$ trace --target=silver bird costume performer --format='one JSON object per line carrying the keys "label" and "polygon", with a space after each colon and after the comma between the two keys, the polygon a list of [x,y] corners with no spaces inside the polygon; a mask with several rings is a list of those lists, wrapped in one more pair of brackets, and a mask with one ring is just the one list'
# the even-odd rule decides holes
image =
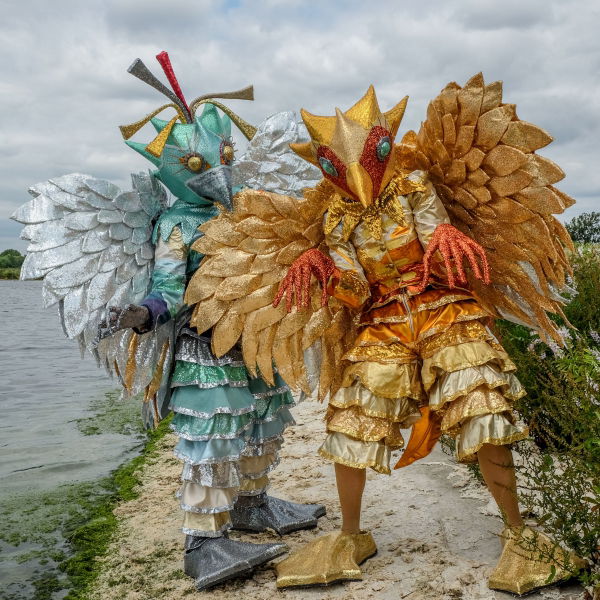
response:
{"label": "silver bird costume performer", "polygon": [[[299,181],[304,186],[316,182],[318,171],[291,153],[288,144],[306,136],[292,113],[280,113],[266,120],[256,129],[213,98],[252,99],[252,87],[236,92],[202,96],[187,104],[165,51],[157,57],[174,91],[167,89],[138,58],[128,71],[168,97],[171,101],[136,123],[120,128],[126,141],[149,122],[159,133],[149,144],[127,141],[128,145],[156,165],[154,173],[133,175],[133,191],[123,192],[110,182],[76,174],[55,178],[30,188],[34,199],[16,211],[12,218],[26,225],[21,236],[31,242],[21,274],[22,279],[42,278],[45,305],[57,304],[66,336],[78,339],[82,352],[89,350],[108,371],[118,377],[126,395],[144,394],[143,415],[147,426],[153,426],[173,410],[172,428],[180,439],[174,452],[183,462],[182,485],[178,495],[183,513],[183,531],[186,535],[184,568],[201,590],[246,573],[286,551],[284,543],[254,544],[228,539],[226,530],[232,528],[257,532],[272,529],[280,534],[315,526],[325,510],[321,505],[302,505],[267,496],[268,474],[276,465],[284,431],[294,421],[288,409],[294,403],[288,387],[270,365],[271,385],[245,367],[240,349],[233,347],[217,358],[211,348],[211,328],[200,333],[190,322],[191,308],[185,289],[204,255],[194,247],[203,234],[198,228],[223,211],[232,210],[233,187],[250,186],[279,193],[300,194]],[[231,120],[250,142],[239,164],[234,165]],[[235,286],[223,286],[214,302],[228,301],[235,297]],[[170,122],[156,118],[167,107],[176,111]],[[177,198],[170,208],[163,185]],[[217,276],[221,267],[213,265]]]}

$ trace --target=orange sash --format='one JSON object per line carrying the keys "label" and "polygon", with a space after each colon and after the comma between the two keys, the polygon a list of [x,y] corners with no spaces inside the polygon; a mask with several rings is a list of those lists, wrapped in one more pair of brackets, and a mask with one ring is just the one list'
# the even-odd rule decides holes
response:
{"label": "orange sash", "polygon": [[441,435],[440,419],[436,414],[432,412],[428,406],[420,407],[421,419],[413,425],[411,436],[407,445],[400,459],[394,467],[395,470],[409,465],[416,461],[425,457],[432,451]]}

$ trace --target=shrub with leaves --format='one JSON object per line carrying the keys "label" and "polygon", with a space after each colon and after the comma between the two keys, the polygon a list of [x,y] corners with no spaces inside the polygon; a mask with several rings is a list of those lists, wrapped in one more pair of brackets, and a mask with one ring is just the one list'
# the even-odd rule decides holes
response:
{"label": "shrub with leaves", "polygon": [[10,249],[0,252],[0,279],[19,279],[20,269],[25,257],[20,254],[17,250]]}
{"label": "shrub with leaves", "polygon": [[600,302],[600,250],[592,245],[579,247],[572,259],[574,270],[572,285],[576,291],[565,309],[565,314],[575,329],[563,329],[567,342],[563,348],[553,343],[547,345],[528,329],[508,322],[498,322],[497,328],[501,341],[518,367],[518,374],[528,393],[518,404],[517,409],[529,424],[533,441],[520,443],[517,448],[519,455],[519,483],[523,505],[555,540],[590,561],[592,570],[581,575],[582,582],[590,590],[600,588]]}
{"label": "shrub with leaves", "polygon": [[584,213],[574,218],[565,225],[573,241],[580,243],[600,243],[600,212],[592,212],[588,213]]}

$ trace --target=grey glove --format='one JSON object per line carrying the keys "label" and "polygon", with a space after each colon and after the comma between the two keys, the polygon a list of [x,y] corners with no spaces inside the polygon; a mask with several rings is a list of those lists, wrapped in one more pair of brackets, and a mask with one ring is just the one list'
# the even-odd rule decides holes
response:
{"label": "grey glove", "polygon": [[96,339],[96,343],[104,338],[114,334],[118,331],[124,329],[133,328],[139,333],[143,333],[149,330],[150,313],[147,307],[129,304],[122,308],[114,306],[109,307],[106,316],[98,325],[98,333]]}

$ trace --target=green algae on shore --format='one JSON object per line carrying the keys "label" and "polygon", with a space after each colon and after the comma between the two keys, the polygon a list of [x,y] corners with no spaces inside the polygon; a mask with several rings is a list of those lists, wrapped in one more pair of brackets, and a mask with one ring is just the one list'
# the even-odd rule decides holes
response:
{"label": "green algae on shore", "polygon": [[103,397],[92,400],[90,407],[91,415],[76,420],[77,427],[82,434],[87,436],[110,433],[122,435],[130,435],[141,436],[145,431],[140,417],[141,395],[136,397],[124,400],[118,390],[105,393]]}
{"label": "green algae on shore", "polygon": [[[0,600],[21,600],[26,597],[35,600],[51,600],[59,595],[67,600],[84,600],[91,585],[98,573],[98,558],[104,554],[118,524],[112,511],[118,503],[136,498],[139,481],[139,469],[154,456],[157,443],[169,430],[167,419],[156,430],[147,432],[141,453],[101,480],[63,485],[53,490],[13,495],[0,501],[0,546],[7,557],[2,559],[2,563],[12,562],[17,569],[22,564],[30,573],[28,590],[23,586],[13,590],[6,588],[0,590]],[[123,419],[116,419],[113,425],[134,428],[121,411],[109,403],[105,410],[100,410],[98,415],[120,414]],[[102,428],[98,428],[88,434],[100,433]]]}

